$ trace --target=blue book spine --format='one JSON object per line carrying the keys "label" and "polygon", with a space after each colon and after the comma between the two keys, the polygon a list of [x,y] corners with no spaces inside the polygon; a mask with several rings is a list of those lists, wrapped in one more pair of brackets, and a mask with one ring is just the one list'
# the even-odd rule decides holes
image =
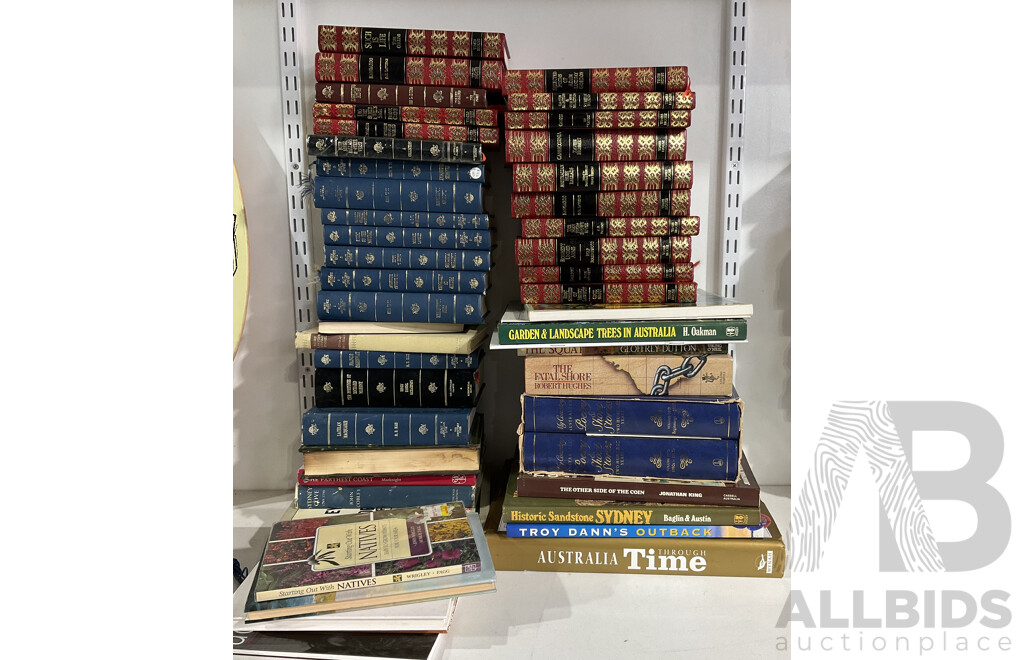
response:
{"label": "blue book spine", "polygon": [[321,290],[353,291],[414,291],[448,293],[482,293],[488,288],[488,273],[479,271],[445,270],[407,270],[391,269],[385,270],[365,268],[344,269],[336,268],[320,268]]}
{"label": "blue book spine", "polygon": [[316,368],[394,369],[478,369],[483,352],[479,350],[468,354],[449,354],[394,352],[354,350],[315,349],[313,360]]}
{"label": "blue book spine", "polygon": [[521,453],[524,470],[532,472],[554,472],[579,475],[610,475],[675,479],[736,480],[740,455],[738,440],[715,438],[679,438],[616,436],[596,436],[579,433],[541,433],[525,432],[521,440]]}
{"label": "blue book spine", "polygon": [[441,323],[449,323],[475,325],[483,322],[485,311],[484,296],[480,294],[447,293],[318,291],[317,296],[317,314],[320,321],[351,321]]}
{"label": "blue book spine", "polygon": [[489,250],[492,246],[492,236],[489,230],[432,229],[426,228],[369,226],[365,227],[351,226],[323,225],[324,244],[333,245],[363,245],[370,246],[432,248],[452,248],[482,250]]}
{"label": "blue book spine", "polygon": [[606,525],[602,524],[590,525],[583,524],[541,523],[508,523],[506,527],[506,535],[512,537],[557,538],[703,538],[752,537],[759,527],[706,525],[702,526],[668,525]]}
{"label": "blue book spine", "polygon": [[391,508],[427,505],[456,501],[461,501],[469,511],[475,509],[475,486],[347,486],[343,487],[331,486],[309,486],[297,485],[297,507],[301,509],[344,508]]}
{"label": "blue book spine", "polygon": [[523,422],[525,431],[618,434],[739,438],[742,407],[737,400],[700,401],[690,397],[580,397],[528,396],[523,398]]}
{"label": "blue book spine", "polygon": [[321,208],[363,209],[413,211],[447,213],[483,213],[482,198],[482,184],[466,182],[398,181],[382,179],[350,179],[334,177],[318,177],[313,181],[314,204]]}
{"label": "blue book spine", "polygon": [[364,408],[357,410],[327,410],[313,407],[302,414],[302,444],[308,446],[467,446],[470,442],[470,430],[476,408]]}
{"label": "blue book spine", "polygon": [[422,161],[411,161],[333,157],[321,156],[316,159],[315,174],[323,176],[414,180],[485,182],[485,168],[478,164],[463,164]]}
{"label": "blue book spine", "polygon": [[489,228],[489,214],[460,214],[386,211],[321,208],[322,225],[381,226],[435,228],[442,229],[470,229],[485,230]]}
{"label": "blue book spine", "polygon": [[432,270],[458,270],[489,271],[491,267],[491,252],[484,250],[467,250],[453,249],[445,250],[426,248],[401,248],[354,246],[325,246],[325,264],[331,267]]}

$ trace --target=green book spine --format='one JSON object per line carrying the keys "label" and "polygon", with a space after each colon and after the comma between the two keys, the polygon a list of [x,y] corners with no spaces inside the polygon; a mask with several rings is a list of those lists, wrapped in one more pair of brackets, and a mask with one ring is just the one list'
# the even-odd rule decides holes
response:
{"label": "green book spine", "polygon": [[503,345],[583,344],[604,343],[633,343],[646,342],[653,343],[676,342],[730,342],[745,341],[747,334],[747,319],[698,319],[692,320],[635,321],[546,322],[526,323],[501,323],[497,326],[498,342]]}

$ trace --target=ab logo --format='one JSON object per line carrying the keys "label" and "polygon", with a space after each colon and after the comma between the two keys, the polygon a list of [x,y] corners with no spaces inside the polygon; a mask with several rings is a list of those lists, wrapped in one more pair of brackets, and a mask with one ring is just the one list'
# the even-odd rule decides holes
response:
{"label": "ab logo", "polygon": [[[833,405],[793,513],[790,548],[791,568],[798,571],[817,571],[824,553],[824,546],[835,526],[843,523],[840,506],[858,454],[865,453],[879,497],[879,570],[908,572],[969,571],[989,565],[1001,555],[1010,541],[1011,520],[1008,505],[1000,493],[987,483],[1001,464],[1004,444],[1002,431],[996,419],[984,409],[970,403],[941,401],[879,401],[871,402],[838,402]],[[969,444],[969,459],[961,468],[944,472],[912,470],[912,436],[915,431],[943,431],[959,433]],[[954,500],[969,504],[977,513],[978,527],[970,538],[955,542],[937,542],[923,505],[924,500]]]}

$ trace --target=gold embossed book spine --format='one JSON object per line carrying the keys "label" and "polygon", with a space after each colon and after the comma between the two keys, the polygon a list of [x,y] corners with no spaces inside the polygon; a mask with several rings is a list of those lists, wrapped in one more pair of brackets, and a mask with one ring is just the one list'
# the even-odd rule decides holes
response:
{"label": "gold embossed book spine", "polygon": [[597,237],[687,236],[693,236],[699,233],[700,222],[698,217],[692,216],[683,217],[623,217],[601,218],[522,218],[520,236],[524,238]]}
{"label": "gold embossed book spine", "polygon": [[669,264],[691,261],[691,236],[676,237],[610,238],[586,239],[575,238],[555,239],[530,239],[518,238],[515,242],[515,255],[517,266],[594,265],[615,264]]}
{"label": "gold embossed book spine", "polygon": [[486,109],[496,99],[484,88],[426,85],[386,84],[327,82],[317,82],[315,86],[315,101],[319,103],[454,108],[477,109]]}
{"label": "gold embossed book spine", "polygon": [[314,121],[321,119],[357,119],[379,121],[497,127],[499,112],[495,109],[483,109],[477,110],[452,107],[430,108],[419,106],[382,106],[316,102],[313,106],[312,112]]}
{"label": "gold embossed book spine", "polygon": [[692,110],[696,108],[696,96],[692,90],[677,92],[606,92],[598,94],[567,92],[558,93],[542,92],[516,92],[507,94],[507,108],[509,112],[548,111],[594,111],[651,110]]}
{"label": "gold embossed book spine", "polygon": [[548,129],[552,130],[573,129],[618,129],[622,130],[684,128],[690,126],[690,114],[688,110],[661,111],[657,110],[626,110],[622,111],[551,111],[508,112],[505,116],[505,128],[511,130],[537,130]]}
{"label": "gold embossed book spine", "polygon": [[664,67],[631,67],[563,69],[510,69],[505,77],[504,90],[506,94],[526,92],[587,92],[591,93],[614,92],[672,92],[685,91],[690,88],[687,66],[668,66]]}
{"label": "gold embossed book spine", "polygon": [[617,161],[686,161],[686,129],[627,131],[570,130],[562,131],[506,131],[506,162],[513,163],[590,162]]}
{"label": "gold embossed book spine", "polygon": [[[521,301],[525,304],[563,304],[584,305],[696,303],[696,284],[692,282],[674,282],[670,283],[650,282],[630,282],[628,283],[587,283],[583,284],[551,283],[521,284]],[[617,395],[622,392],[609,392]]]}
{"label": "gold embossed book spine", "polygon": [[503,60],[508,54],[505,33],[368,27],[319,25],[317,35],[318,50],[325,52],[393,54],[460,58],[498,59]]}
{"label": "gold embossed book spine", "polygon": [[584,216],[613,217],[688,216],[690,212],[690,189],[676,190],[657,190],[584,193],[511,193],[512,215],[519,218],[577,217]]}
{"label": "gold embossed book spine", "polygon": [[619,162],[585,163],[534,163],[514,164],[512,168],[513,192],[527,193],[594,191],[610,191],[688,189],[692,187],[693,175],[693,161],[625,161]]}
{"label": "gold embossed book spine", "polygon": [[505,71],[504,63],[500,60],[390,55],[375,56],[371,55],[316,52],[314,64],[316,81],[321,82],[356,82],[465,87],[476,87],[500,92]]}
{"label": "gold embossed book spine", "polygon": [[597,283],[693,282],[694,263],[689,262],[663,264],[613,264],[582,266],[519,266],[519,281],[521,285],[536,283],[564,284]]}

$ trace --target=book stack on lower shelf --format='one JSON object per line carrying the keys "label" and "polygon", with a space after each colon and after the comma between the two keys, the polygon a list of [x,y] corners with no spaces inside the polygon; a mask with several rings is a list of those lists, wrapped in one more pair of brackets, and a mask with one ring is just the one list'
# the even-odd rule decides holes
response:
{"label": "book stack on lower shelf", "polygon": [[234,594],[233,645],[235,656],[320,657],[376,657],[383,650],[389,651],[380,657],[440,658],[458,598],[495,590],[495,574],[478,514],[467,510],[461,502],[443,502],[431,505],[370,511],[305,510],[292,506],[271,529],[261,560]]}

